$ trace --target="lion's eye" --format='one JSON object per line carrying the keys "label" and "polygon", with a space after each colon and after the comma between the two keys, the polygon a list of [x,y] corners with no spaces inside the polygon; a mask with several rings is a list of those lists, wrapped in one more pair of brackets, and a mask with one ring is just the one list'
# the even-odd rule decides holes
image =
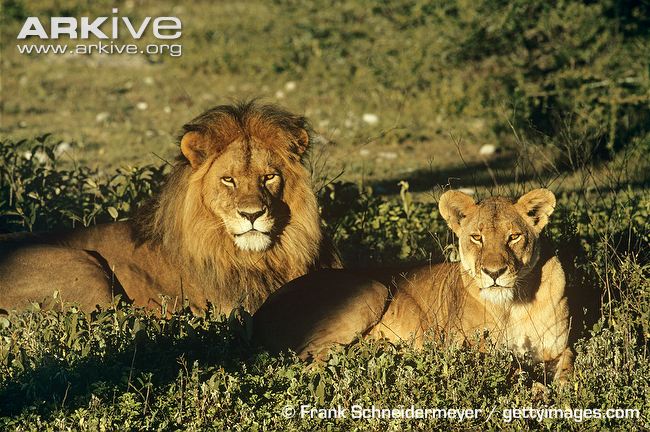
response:
{"label": "lion's eye", "polygon": [[482,243],[482,236],[479,234],[473,234],[471,235],[470,236],[471,240],[476,243]]}
{"label": "lion's eye", "polygon": [[278,177],[277,174],[267,174],[263,176],[263,182],[265,183],[273,180],[277,178]]}
{"label": "lion's eye", "polygon": [[233,177],[225,176],[221,178],[221,180],[225,185],[230,186],[234,186],[235,184]]}
{"label": "lion's eye", "polygon": [[509,241],[511,242],[515,242],[521,238],[521,234],[517,233],[516,233],[509,235]]}

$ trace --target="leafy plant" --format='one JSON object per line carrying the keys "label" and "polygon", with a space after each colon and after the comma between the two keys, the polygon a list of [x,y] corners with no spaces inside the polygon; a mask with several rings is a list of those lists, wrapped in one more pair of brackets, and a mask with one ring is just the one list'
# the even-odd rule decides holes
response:
{"label": "leafy plant", "polygon": [[62,163],[56,153],[57,143],[48,135],[43,135],[30,142],[24,140],[17,142],[3,141],[0,147],[0,187],[0,232],[29,231],[91,225],[97,222],[125,219],[142,203],[146,200],[161,183],[165,167],[146,166],[141,168],[129,167],[119,168],[115,174],[108,176],[84,167]]}
{"label": "leafy plant", "polygon": [[[650,408],[648,394],[650,321],[649,244],[648,219],[650,195],[646,189],[610,189],[600,196],[587,192],[561,194],[548,232],[568,271],[569,285],[579,290],[580,298],[602,297],[602,307],[595,320],[584,319],[585,331],[576,343],[576,372],[566,386],[552,384],[540,393],[533,382],[544,379],[543,369],[522,367],[522,359],[499,347],[479,348],[446,344],[442,335],[433,335],[423,351],[379,341],[361,340],[346,347],[333,349],[325,362],[307,365],[290,354],[272,356],[251,345],[246,314],[218,315],[211,309],[203,316],[195,316],[186,308],[167,318],[117,302],[87,315],[72,305],[62,305],[55,295],[48,304],[0,318],[0,427],[5,430],[116,429],[261,430],[316,429],[427,430],[433,427],[451,429],[529,430],[644,429],[650,427],[646,414]],[[60,165],[45,137],[39,137],[30,149],[25,143],[5,141],[2,146],[0,204],[5,229],[52,229],[77,223],[123,218],[158,186],[162,168],[123,169],[103,177],[90,170]],[[423,203],[413,197],[406,182],[400,183],[401,193],[393,198],[380,197],[349,184],[333,182],[320,191],[321,211],[340,248],[352,263],[397,262],[443,257],[452,241],[433,203]],[[283,416],[286,405],[299,411],[301,405],[320,408],[363,406],[440,408],[461,407],[481,410],[478,417],[461,421],[451,419],[322,419],[317,416]],[[629,418],[523,420],[506,417],[509,408],[537,407],[639,410]],[[22,155],[42,151],[49,157],[41,163]],[[120,213],[116,217],[108,212],[111,207]],[[38,200],[29,194],[38,190]]]}

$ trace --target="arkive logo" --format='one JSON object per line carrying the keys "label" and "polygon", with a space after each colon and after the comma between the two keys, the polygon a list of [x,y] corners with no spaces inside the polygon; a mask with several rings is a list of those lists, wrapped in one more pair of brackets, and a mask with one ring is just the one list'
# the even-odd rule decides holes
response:
{"label": "arkive logo", "polygon": [[155,38],[164,40],[177,39],[181,36],[182,28],[182,21],[177,17],[166,16],[154,18],[147,16],[140,23],[134,22],[128,17],[114,15],[119,13],[118,8],[112,8],[113,16],[104,16],[93,19],[86,17],[77,18],[73,17],[50,17],[49,34],[39,17],[27,17],[16,39],[25,39],[29,37],[37,37],[41,39],[58,39],[63,36],[72,39],[89,39],[91,35],[99,39],[117,39],[122,36],[130,35],[134,39],[139,39],[150,30]]}

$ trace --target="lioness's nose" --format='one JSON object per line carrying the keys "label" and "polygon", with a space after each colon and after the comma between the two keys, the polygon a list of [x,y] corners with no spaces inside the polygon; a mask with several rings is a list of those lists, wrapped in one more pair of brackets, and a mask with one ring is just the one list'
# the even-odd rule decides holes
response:
{"label": "lioness's nose", "polygon": [[482,272],[489,276],[496,282],[499,276],[500,276],[506,272],[507,268],[508,267],[503,267],[497,270],[490,270],[484,267],[481,268]]}
{"label": "lioness's nose", "polygon": [[261,209],[256,211],[254,210],[252,211],[248,209],[245,211],[238,210],[239,215],[248,220],[252,223],[260,217],[264,215],[265,214],[267,209],[266,207],[262,207]]}

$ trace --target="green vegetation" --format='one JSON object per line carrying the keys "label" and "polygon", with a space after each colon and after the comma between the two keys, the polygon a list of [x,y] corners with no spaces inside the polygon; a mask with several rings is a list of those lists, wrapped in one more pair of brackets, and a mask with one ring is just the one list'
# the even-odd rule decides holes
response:
{"label": "green vegetation", "polygon": [[[471,187],[479,197],[497,193],[513,196],[542,185],[555,190],[559,202],[547,232],[568,272],[568,285],[584,313],[576,318],[576,373],[566,386],[539,387],[545,373],[505,350],[447,346],[433,339],[424,351],[363,341],[333,352],[325,364],[304,364],[290,354],[272,356],[251,345],[247,314],[196,317],[183,310],[167,320],[119,303],[87,315],[71,307],[45,307],[0,317],[0,430],[208,430],[497,430],[650,430],[650,177],[650,9],[612,0],[592,2],[565,1],[337,2],[200,2],[176,7],[170,2],[124,2],[119,10],[136,20],[146,16],[177,15],[183,20],[183,56],[90,57],[68,58],[17,54],[15,36],[26,15],[109,15],[113,2],[2,1],[2,112],[0,156],[0,233],[60,229],[126,218],[157,189],[176,150],[175,136],[182,123],[208,107],[234,97],[261,96],[308,115],[319,135],[309,160],[326,225],[349,266],[456,258],[452,237],[439,216],[435,202],[442,187]],[[282,408],[302,404],[323,408],[358,404],[368,406],[483,409],[477,419],[379,420],[284,418]],[[639,419],[594,419],[504,420],[504,409],[524,407],[574,409],[638,409]],[[484,144],[497,144],[499,153],[482,157],[477,150]],[[365,113],[377,115],[377,122],[363,120]]]}
{"label": "green vegetation", "polygon": [[[561,256],[570,271],[569,283],[578,299],[604,315],[594,323],[587,313],[588,330],[577,344],[576,374],[567,386],[537,390],[533,383],[544,379],[540,368],[520,370],[522,360],[496,347],[485,354],[468,347],[447,347],[433,340],[423,352],[364,341],[334,353],[325,364],[309,366],[290,356],[271,357],[251,345],[247,316],[218,317],[210,313],[198,318],[184,310],[165,321],[141,310],[116,305],[89,315],[67,308],[29,311],[0,319],[1,423],[7,428],[42,430],[47,429],[224,429],[260,430],[302,428],[385,429],[386,421],[287,419],[280,414],[285,405],[309,404],[320,407],[360,405],[390,407],[452,407],[482,409],[484,414],[473,420],[406,420],[390,422],[391,429],[470,428],[554,429],[559,428],[647,428],[648,420],[650,309],[650,265],[648,261],[650,192],[627,187],[599,196],[598,190],[562,194],[549,233]],[[85,168],[57,169],[56,160],[42,165],[16,155],[14,142],[3,143],[1,214],[10,227],[52,227],[117,218],[154,189],[161,175],[154,167],[121,172],[103,179]],[[337,183],[322,189],[323,211],[332,233],[349,262],[402,261],[454,253],[451,240],[432,203],[416,203],[405,189],[399,198],[387,199],[355,191],[354,186]],[[503,422],[503,409],[547,405],[564,408],[635,408],[643,415],[637,420],[559,420]],[[484,424],[493,408],[497,414]]]}

